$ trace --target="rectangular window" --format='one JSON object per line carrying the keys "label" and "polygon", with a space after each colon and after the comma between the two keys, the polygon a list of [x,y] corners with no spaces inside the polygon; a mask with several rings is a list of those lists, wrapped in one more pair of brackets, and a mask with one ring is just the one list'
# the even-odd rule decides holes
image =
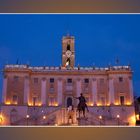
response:
{"label": "rectangular window", "polygon": [[18,82],[19,78],[18,76],[14,76],[14,82]]}
{"label": "rectangular window", "polygon": [[34,83],[38,84],[36,83],[38,83],[38,78],[34,78]]}
{"label": "rectangular window", "polygon": [[120,104],[123,105],[124,105],[125,98],[123,97],[125,96],[120,96]]}
{"label": "rectangular window", "polygon": [[89,79],[86,78],[84,81],[85,83],[89,83]]}
{"label": "rectangular window", "polygon": [[119,77],[119,82],[123,82],[123,77]]}
{"label": "rectangular window", "polygon": [[37,97],[33,97],[33,106],[36,106],[37,104]]}
{"label": "rectangular window", "polygon": [[104,78],[100,79],[100,84],[104,84],[104,79],[102,79]]}
{"label": "rectangular window", "polygon": [[87,95],[89,90],[88,86],[85,86],[84,89],[84,90]]}
{"label": "rectangular window", "polygon": [[54,83],[54,78],[50,78],[50,83]]}
{"label": "rectangular window", "polygon": [[50,85],[50,93],[53,93],[54,91],[54,85]]}
{"label": "rectangular window", "polygon": [[72,79],[67,79],[67,83],[72,83]]}
{"label": "rectangular window", "polygon": [[105,97],[101,97],[101,104],[104,105],[105,105]]}
{"label": "rectangular window", "polygon": [[49,100],[49,106],[54,106],[55,102],[55,98],[54,97],[50,97]]}
{"label": "rectangular window", "polygon": [[17,104],[18,103],[18,99],[17,95],[13,95],[13,100],[12,98],[13,104]]}

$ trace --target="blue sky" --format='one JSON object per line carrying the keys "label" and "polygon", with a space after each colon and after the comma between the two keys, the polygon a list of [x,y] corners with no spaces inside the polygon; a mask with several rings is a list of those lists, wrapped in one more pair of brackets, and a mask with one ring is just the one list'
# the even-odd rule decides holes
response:
{"label": "blue sky", "polygon": [[[66,14],[61,15],[57,14],[51,15],[35,15],[37,14],[32,15],[30,14],[26,15],[22,14],[23,15],[0,15],[0,69],[2,69],[5,63],[15,64],[18,58],[21,64],[29,63],[34,66],[40,66],[44,65],[53,66],[59,66],[61,63],[61,44],[62,36],[64,36],[68,33],[73,36],[75,36],[76,63],[76,65],[80,64],[82,66],[92,66],[93,62],[97,66],[105,67],[110,63],[114,66],[116,58],[119,58],[119,65],[128,65],[129,62],[134,72],[133,76],[134,86],[134,90],[135,94],[140,95],[139,87],[140,83],[140,78],[139,74],[140,68],[140,15],[132,15],[112,14],[108,15],[104,14],[82,15],[75,14],[75,15]],[[2,72],[0,78],[0,93],[2,90]]]}

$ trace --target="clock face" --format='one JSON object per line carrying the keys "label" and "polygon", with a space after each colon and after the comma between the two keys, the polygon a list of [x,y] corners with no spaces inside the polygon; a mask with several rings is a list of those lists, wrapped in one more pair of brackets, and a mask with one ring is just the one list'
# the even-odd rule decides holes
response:
{"label": "clock face", "polygon": [[72,52],[69,50],[66,51],[66,56],[69,58],[71,56]]}

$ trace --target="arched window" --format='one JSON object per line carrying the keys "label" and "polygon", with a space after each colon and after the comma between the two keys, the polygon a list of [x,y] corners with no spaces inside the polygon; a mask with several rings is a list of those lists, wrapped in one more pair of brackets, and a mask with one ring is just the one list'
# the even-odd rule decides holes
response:
{"label": "arched window", "polygon": [[67,45],[67,50],[70,50],[70,44]]}
{"label": "arched window", "polygon": [[72,99],[73,98],[69,97],[67,99],[67,107],[72,106]]}

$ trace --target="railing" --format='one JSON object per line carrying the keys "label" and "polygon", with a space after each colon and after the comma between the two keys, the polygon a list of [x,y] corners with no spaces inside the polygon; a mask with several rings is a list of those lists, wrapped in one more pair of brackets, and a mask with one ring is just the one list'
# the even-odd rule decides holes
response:
{"label": "railing", "polygon": [[[56,117],[59,117],[60,123],[60,125],[67,125],[68,119],[68,115],[67,108],[57,107],[54,109],[50,111],[49,108],[37,107],[29,107],[27,114],[29,115],[28,117],[26,116],[24,117],[20,115],[17,116],[17,120],[10,125],[55,125],[57,119],[59,119]],[[74,113],[73,118],[74,124],[81,125],[113,125],[117,126],[121,125],[123,126],[130,125],[126,122],[125,122],[119,118],[115,118],[106,116],[102,116],[101,119],[98,114],[94,114],[96,113],[89,111],[91,112],[86,112],[86,118],[83,118],[81,114],[81,119],[79,119],[77,120],[79,114],[77,113],[80,113],[76,111],[76,108],[74,108]],[[43,112],[41,111],[44,110]],[[45,119],[44,117],[45,115]],[[61,121],[62,120],[64,121]]]}
{"label": "railing", "polygon": [[40,66],[36,67],[38,66],[33,67],[28,65],[12,65],[8,64],[10,65],[5,65],[5,69],[8,69],[6,68],[11,69],[9,68],[14,69],[14,68],[19,69],[28,69],[34,71],[56,71],[54,70],[59,71],[77,71],[75,70],[82,71],[97,71],[95,70],[101,71],[116,70],[130,70],[130,66],[115,66],[103,67],[105,68],[101,67],[94,67],[96,66],[92,67],[75,67],[71,69],[67,69],[64,67],[65,68],[61,67],[54,67],[56,66],[52,67],[44,66]]}

